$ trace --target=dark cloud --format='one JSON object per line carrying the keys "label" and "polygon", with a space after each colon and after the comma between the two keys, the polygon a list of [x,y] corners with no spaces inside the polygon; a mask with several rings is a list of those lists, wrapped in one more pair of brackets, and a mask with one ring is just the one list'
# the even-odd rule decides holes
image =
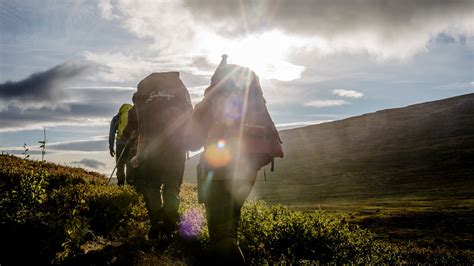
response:
{"label": "dark cloud", "polygon": [[276,28],[294,34],[322,35],[328,37],[350,32],[365,30],[378,31],[387,36],[397,35],[402,31],[416,30],[428,23],[443,23],[447,19],[453,22],[470,19],[474,5],[474,1],[469,0],[461,1],[400,0],[376,1],[371,0],[353,1],[311,0],[263,0],[224,1],[214,0],[185,0],[185,4],[191,9],[193,15],[201,21],[213,27],[218,27],[221,33],[230,35],[260,32]]}
{"label": "dark cloud", "polygon": [[83,165],[90,168],[96,169],[105,168],[106,166],[105,164],[99,161],[94,159],[89,159],[85,158],[79,161],[75,161],[71,162],[72,164]]}
{"label": "dark cloud", "polygon": [[21,103],[28,102],[53,102],[55,103],[64,97],[63,86],[65,82],[82,74],[86,71],[88,67],[87,65],[71,63],[64,63],[42,72],[33,73],[27,78],[23,80],[14,82],[8,81],[0,85],[0,99],[7,103],[12,101]]}

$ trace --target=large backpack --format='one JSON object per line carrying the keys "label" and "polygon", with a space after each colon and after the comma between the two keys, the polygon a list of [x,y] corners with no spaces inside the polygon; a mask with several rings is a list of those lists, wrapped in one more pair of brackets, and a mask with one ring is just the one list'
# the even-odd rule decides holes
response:
{"label": "large backpack", "polygon": [[137,112],[139,137],[143,141],[147,151],[156,152],[163,154],[175,154],[179,153],[184,154],[185,149],[183,141],[183,135],[185,127],[192,111],[192,106],[188,90],[180,79],[178,72],[165,72],[163,73],[152,73],[140,82],[137,87],[137,91],[134,95],[134,100]]}
{"label": "large backpack", "polygon": [[128,119],[128,112],[132,107],[132,105],[130,104],[124,104],[120,107],[119,111],[118,116],[117,137],[115,137],[119,140],[121,140],[128,139],[124,136],[123,132],[127,125]]}
{"label": "large backpack", "polygon": [[[275,157],[283,157],[280,137],[266,107],[266,102],[257,75],[249,69],[237,65],[227,64],[225,55],[222,61],[211,79],[211,86],[206,89],[204,102],[209,106],[208,114],[211,118],[208,125],[205,143],[204,162],[208,168],[226,167],[230,163],[237,163],[236,160],[246,160],[258,169],[272,162],[272,170]],[[212,156],[220,158],[215,160]]]}

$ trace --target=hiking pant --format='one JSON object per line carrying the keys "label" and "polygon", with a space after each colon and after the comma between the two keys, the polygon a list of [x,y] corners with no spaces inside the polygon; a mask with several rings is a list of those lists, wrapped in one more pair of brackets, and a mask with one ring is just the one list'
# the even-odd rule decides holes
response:
{"label": "hiking pant", "polygon": [[[216,174],[211,178],[207,189],[205,202],[211,246],[214,259],[220,264],[240,265],[245,263],[244,257],[238,245],[237,236],[238,228],[240,220],[241,209],[251,190],[255,182],[257,171],[251,171],[242,176],[235,176],[233,179],[231,175],[221,174]],[[213,171],[206,171],[206,176],[212,175]]]}
{"label": "hiking pant", "polygon": [[[133,184],[134,176],[134,170],[131,166],[129,162],[129,147],[125,147],[126,142],[122,143],[123,142],[117,142],[116,145],[116,155],[115,155],[117,167],[117,183],[120,187],[121,186],[125,184],[125,180],[128,184]],[[120,157],[122,153],[123,151],[123,155]]]}
{"label": "hiking pant", "polygon": [[175,156],[161,157],[152,156],[141,162],[135,180],[136,187],[138,192],[144,195],[145,202],[149,215],[152,227],[149,232],[157,230],[169,234],[176,230],[178,220],[179,196],[180,188],[182,183],[185,163],[184,153],[183,156]]}

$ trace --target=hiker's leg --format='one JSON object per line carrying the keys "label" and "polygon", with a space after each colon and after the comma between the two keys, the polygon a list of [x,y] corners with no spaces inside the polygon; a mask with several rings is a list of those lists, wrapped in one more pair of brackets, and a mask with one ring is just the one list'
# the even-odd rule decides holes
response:
{"label": "hiker's leg", "polygon": [[179,197],[180,188],[182,183],[184,171],[184,165],[185,161],[184,158],[178,158],[174,161],[172,171],[166,171],[167,173],[163,178],[163,216],[164,228],[166,233],[171,233],[175,231],[177,226],[178,220],[178,210],[180,202]]}
{"label": "hiker's leg", "polygon": [[256,171],[247,172],[245,177],[241,178],[229,178],[222,180],[215,180],[210,183],[206,205],[209,233],[212,247],[217,263],[243,264],[245,263],[244,257],[238,245],[237,236],[238,228],[240,220],[241,209],[246,199],[250,193],[255,181]]}
{"label": "hiker's leg", "polygon": [[153,167],[154,161],[152,160],[144,160],[136,170],[136,185],[139,192],[143,194],[151,225],[149,236],[151,238],[156,238],[161,230],[163,218],[162,215],[161,185],[159,177],[156,173],[155,167]]}
{"label": "hiker's leg", "polygon": [[236,228],[234,237],[237,238],[237,233],[240,222],[241,211],[242,207],[249,195],[255,183],[257,173],[256,172],[248,173],[248,176],[238,180],[234,180],[234,184],[232,188],[233,200],[234,200],[233,209],[233,214],[232,218],[234,223],[235,228]]}
{"label": "hiker's leg", "polygon": [[206,204],[206,212],[208,220],[208,226],[211,245],[215,262],[221,264],[244,264],[245,260],[239,248],[236,236],[237,232],[237,225],[234,212],[235,207],[235,202],[229,189],[228,182],[220,180],[210,182]]}
{"label": "hiker's leg", "polygon": [[135,170],[130,164],[129,160],[127,160],[126,164],[125,162],[126,170],[126,183],[132,186],[134,186],[134,180]]}
{"label": "hiker's leg", "polygon": [[149,234],[149,237],[156,238],[163,229],[163,221],[164,217],[163,212],[162,189],[162,183],[163,185],[162,176],[159,167],[156,167],[158,163],[155,158],[150,158],[148,161],[150,172],[150,174],[147,178],[147,190],[149,195],[150,207],[151,210],[150,215],[151,226]]}
{"label": "hiker's leg", "polygon": [[161,188],[158,186],[151,186],[147,185],[145,189],[145,199],[149,213],[150,220],[151,226],[149,234],[149,238],[156,238],[162,229],[163,225],[162,226],[163,216],[161,197]]}
{"label": "hiker's leg", "polygon": [[125,161],[122,155],[122,158],[120,158],[121,153],[122,154],[124,147],[124,145],[120,143],[117,142],[116,145],[116,155],[115,153],[116,162],[117,166],[116,167],[117,184],[120,186],[124,184],[125,180],[125,174],[124,169],[125,165]]}
{"label": "hiker's leg", "polygon": [[135,183],[136,178],[139,176],[139,172],[138,168],[135,168],[131,166],[130,161],[136,154],[136,144],[137,146],[136,140],[133,140],[133,139],[129,141],[129,149],[127,161],[127,183],[128,183],[136,188],[137,188],[137,185]]}
{"label": "hiker's leg", "polygon": [[161,192],[161,188],[158,186],[152,186],[146,183],[143,185],[141,185],[141,182],[136,182],[139,187],[138,190],[144,195],[145,205],[149,213],[150,221],[152,225],[160,223],[163,219],[162,218],[162,211]]}

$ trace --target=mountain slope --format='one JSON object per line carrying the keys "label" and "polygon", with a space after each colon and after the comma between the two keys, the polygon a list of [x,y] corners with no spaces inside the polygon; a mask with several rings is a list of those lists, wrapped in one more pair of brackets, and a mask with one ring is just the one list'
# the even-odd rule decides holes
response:
{"label": "mountain slope", "polygon": [[[379,197],[436,196],[441,194],[451,196],[474,196],[474,93],[461,96],[399,108],[380,111],[329,123],[282,131],[281,135],[286,158],[276,161],[276,171],[272,173],[267,172],[267,182],[263,181],[261,172],[252,196],[274,203],[295,204],[317,204],[326,202],[358,200]],[[194,160],[189,160],[186,176],[194,176]]]}

